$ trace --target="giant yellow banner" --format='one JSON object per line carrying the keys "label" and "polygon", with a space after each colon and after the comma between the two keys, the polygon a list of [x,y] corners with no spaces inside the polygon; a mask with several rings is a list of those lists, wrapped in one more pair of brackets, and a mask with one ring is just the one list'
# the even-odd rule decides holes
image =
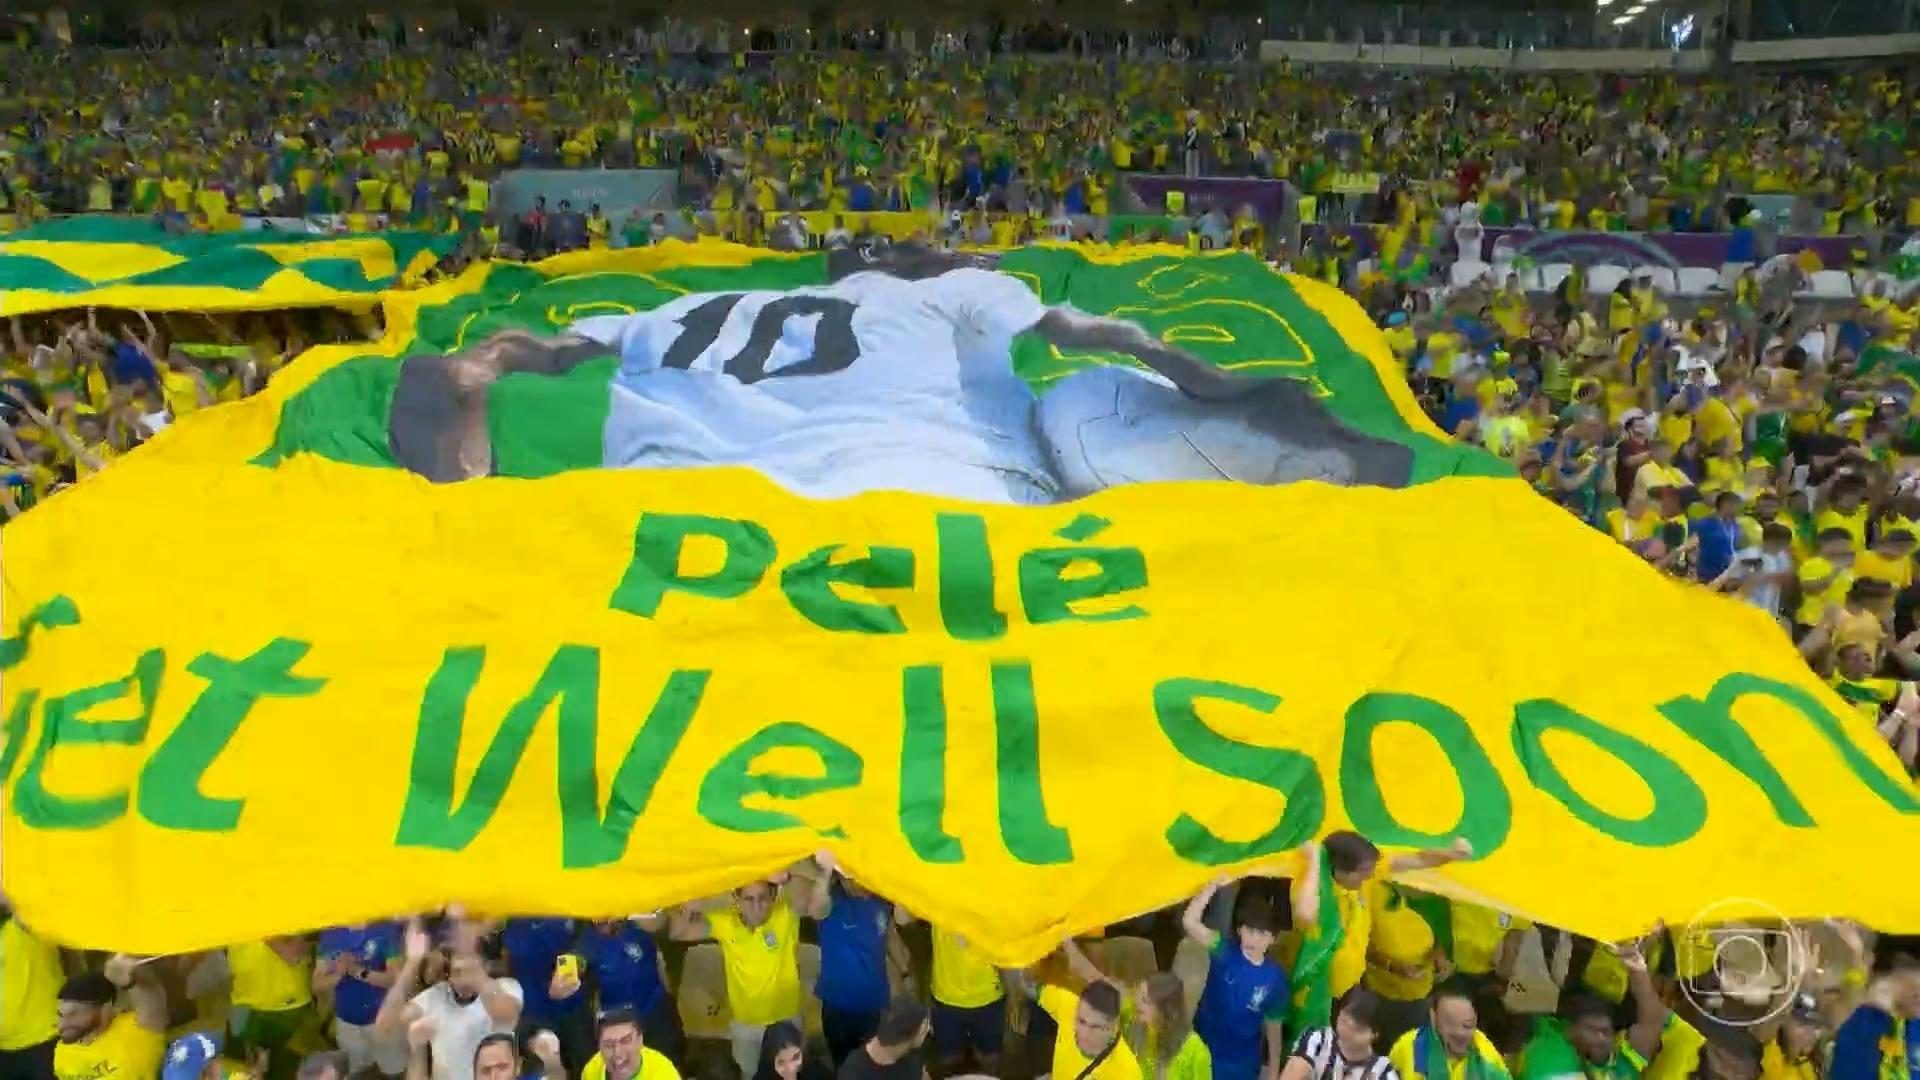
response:
{"label": "giant yellow banner", "polygon": [[[1884,867],[1915,841],[1920,799],[1869,725],[1809,673],[1777,627],[1755,610],[1671,581],[1509,478],[1460,470],[1398,485],[1187,481],[1122,484],[1057,503],[1004,504],[890,490],[811,499],[751,468],[591,467],[512,477],[506,382],[492,389],[495,475],[436,484],[408,464],[410,376],[379,383],[396,354],[435,334],[472,334],[485,306],[432,313],[485,292],[479,278],[410,301],[381,357],[311,356],[259,398],[199,414],[4,532],[4,886],[23,918],[58,939],[100,947],[163,953],[462,902],[485,911],[604,916],[712,894],[828,846],[861,881],[1013,963],[1034,959],[1063,936],[1182,899],[1219,874],[1260,866],[1285,869],[1303,840],[1349,826],[1392,848],[1471,840],[1476,859],[1410,881],[1607,939],[1706,912],[1853,916],[1888,930],[1920,930],[1920,901]],[[326,449],[296,428],[320,415],[332,433],[362,389],[393,445]],[[1270,301],[1297,329],[1320,317],[1357,342],[1354,313],[1325,289]],[[567,382],[513,374],[563,417]],[[1312,364],[1368,366],[1378,343],[1361,341],[1347,360],[1317,348]],[[611,448],[625,398],[598,414]],[[1352,369],[1319,372],[1336,397]],[[1417,454],[1442,452],[1408,420]],[[1029,264],[1043,300],[1054,280]]]}

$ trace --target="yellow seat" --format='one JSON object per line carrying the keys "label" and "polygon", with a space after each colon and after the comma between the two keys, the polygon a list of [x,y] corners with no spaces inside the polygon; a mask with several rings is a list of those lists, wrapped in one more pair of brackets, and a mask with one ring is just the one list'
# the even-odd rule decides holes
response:
{"label": "yellow seat", "polygon": [[1136,936],[1109,937],[1104,943],[1104,971],[1113,979],[1128,987],[1136,986],[1158,971],[1157,958],[1152,942]]}
{"label": "yellow seat", "polygon": [[728,1039],[731,1016],[727,997],[723,959],[719,945],[710,942],[696,945],[689,949],[685,957],[677,998],[684,1030],[687,1038]]}

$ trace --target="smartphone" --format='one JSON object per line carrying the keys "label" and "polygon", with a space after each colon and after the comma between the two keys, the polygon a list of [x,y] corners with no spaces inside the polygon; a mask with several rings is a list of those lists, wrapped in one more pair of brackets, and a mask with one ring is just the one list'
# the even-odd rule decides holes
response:
{"label": "smartphone", "polygon": [[1803,464],[1795,467],[1791,475],[1790,482],[1792,488],[1800,489],[1806,486],[1810,473],[1810,466]]}
{"label": "smartphone", "polygon": [[557,958],[555,968],[556,974],[567,981],[576,982],[580,981],[580,958],[576,955],[570,953],[561,955]]}

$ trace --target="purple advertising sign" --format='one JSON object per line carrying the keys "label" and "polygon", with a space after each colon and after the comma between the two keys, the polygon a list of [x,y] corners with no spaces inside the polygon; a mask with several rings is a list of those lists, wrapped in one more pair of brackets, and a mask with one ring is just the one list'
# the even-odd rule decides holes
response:
{"label": "purple advertising sign", "polygon": [[[1536,264],[1613,265],[1636,267],[1701,267],[1717,269],[1727,262],[1755,262],[1752,234],[1720,233],[1545,232],[1524,228],[1484,228],[1479,259],[1490,263],[1497,248],[1507,249],[1501,262],[1522,257]],[[1811,248],[1827,266],[1846,265],[1862,239],[1854,236],[1779,236],[1775,252],[1789,254]],[[1337,232],[1349,236],[1362,258],[1374,255],[1374,230],[1368,225],[1306,226],[1307,237]],[[1454,246],[1451,236],[1445,247],[1450,254]]]}
{"label": "purple advertising sign", "polygon": [[1131,174],[1126,177],[1127,190],[1148,213],[1164,212],[1168,192],[1177,190],[1185,193],[1187,213],[1200,214],[1216,208],[1229,215],[1236,214],[1242,207],[1251,206],[1261,221],[1272,222],[1279,220],[1285,211],[1289,185],[1283,181],[1242,178],[1203,177],[1197,178],[1142,174]]}

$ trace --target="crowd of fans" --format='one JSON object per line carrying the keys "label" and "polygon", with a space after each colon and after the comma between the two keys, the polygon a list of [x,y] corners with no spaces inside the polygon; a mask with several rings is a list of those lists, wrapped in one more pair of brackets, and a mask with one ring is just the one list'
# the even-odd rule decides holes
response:
{"label": "crowd of fans", "polygon": [[[1920,972],[1909,955],[1913,939],[1879,939],[1845,922],[1785,927],[1737,964],[1707,930],[1658,928],[1634,942],[1600,943],[1390,883],[1389,876],[1469,857],[1470,847],[1389,855],[1345,831],[1304,845],[1299,877],[1214,883],[1187,904],[1062,944],[1030,969],[997,968],[960,933],[927,924],[842,874],[829,853],[706,902],[620,919],[482,918],[453,907],[429,916],[236,944],[210,953],[142,959],[67,955],[12,917],[0,922],[0,1073],[9,1079],[366,1080],[379,1076],[423,1080],[674,1080],[683,1075],[750,1080],[1048,1075],[1086,1080],[1376,1080],[1601,1077],[1886,1080],[1920,1067]],[[1319,978],[1328,996],[1319,1016],[1298,995],[1302,978]]]}
{"label": "crowd of fans", "polygon": [[[242,216],[337,215],[345,227],[479,228],[493,217],[487,182],[512,167],[675,169],[685,206],[707,212],[950,210],[1043,220],[1127,210],[1116,177],[1134,171],[1286,179],[1310,197],[1437,183],[1442,205],[1474,201],[1486,226],[1527,222],[1558,228],[1723,228],[1728,195],[1792,192],[1812,201],[1827,232],[1920,227],[1914,105],[1897,68],[1699,78],[1603,75],[1394,74],[1349,68],[1296,70],[1285,64],[1159,62],[1123,53],[1078,62],[957,48],[910,55],[812,51],[683,53],[645,35],[595,46],[526,34],[513,43],[415,44],[313,37],[309,46],[278,49],[171,44],[129,50],[0,48],[0,211],[18,222],[79,211],[159,215],[204,228],[230,227]],[[592,237],[606,243],[639,239],[613,221]]]}
{"label": "crowd of fans", "polygon": [[[76,57],[45,49],[7,50],[0,72],[0,208],[28,221],[50,213],[151,213],[214,229],[243,214],[342,214],[354,229],[386,224],[473,232],[488,247],[553,248],[552,221],[503,222],[490,204],[490,181],[512,166],[673,168],[700,228],[767,243],[800,211],[952,210],[921,239],[964,245],[1088,237],[1072,220],[1118,212],[1116,175],[1136,171],[1284,178],[1329,202],[1364,189],[1381,256],[1368,271],[1335,241],[1297,250],[1252,217],[1213,211],[1189,223],[1196,244],[1249,247],[1349,289],[1375,315],[1420,399],[1446,431],[1506,459],[1543,494],[1662,570],[1766,610],[1912,769],[1920,760],[1920,598],[1913,576],[1920,521],[1920,296],[1879,286],[1840,304],[1805,299],[1805,263],[1782,255],[1702,303],[1662,296],[1639,277],[1594,297],[1577,271],[1552,296],[1528,295],[1514,277],[1450,288],[1437,271],[1464,206],[1483,225],[1699,229],[1726,226],[1729,195],[1791,191],[1816,200],[1824,231],[1871,235],[1886,251],[1920,229],[1914,92],[1897,71],[1683,81],[1668,77],[1400,76],[1146,61],[1126,54],[1048,63],[966,50],[921,58],[816,52],[689,57],[655,41],[452,47],[316,40],[294,50],[164,47]],[[420,1080],[669,1080],[686,1073],[745,1079],[1050,1074],[1061,1080],[1493,1080],[1499,1076],[1883,1080],[1920,1077],[1920,978],[1913,943],[1838,924],[1787,928],[1762,977],[1735,979],[1697,933],[1659,930],[1638,942],[1599,943],[1392,884],[1387,876],[1469,855],[1465,849],[1385,855],[1349,833],[1306,847],[1307,874],[1212,886],[1183,909],[1147,915],[1021,971],[996,968],[952,930],[926,924],[842,874],[828,854],[709,902],[628,919],[488,918],[456,910],[155,960],[65,953],[10,917],[0,927],[0,1080],[181,1080],[402,1077]],[[308,345],[377,337],[374,319],[320,311],[219,317],[93,311],[10,321],[0,379],[0,505],[10,518],[101,469],[185,413],[250,394]],[[584,246],[655,243],[669,233],[664,214],[609,222],[597,207],[569,207]],[[1326,1017],[1289,1015],[1304,956],[1322,955],[1337,1005]]]}

